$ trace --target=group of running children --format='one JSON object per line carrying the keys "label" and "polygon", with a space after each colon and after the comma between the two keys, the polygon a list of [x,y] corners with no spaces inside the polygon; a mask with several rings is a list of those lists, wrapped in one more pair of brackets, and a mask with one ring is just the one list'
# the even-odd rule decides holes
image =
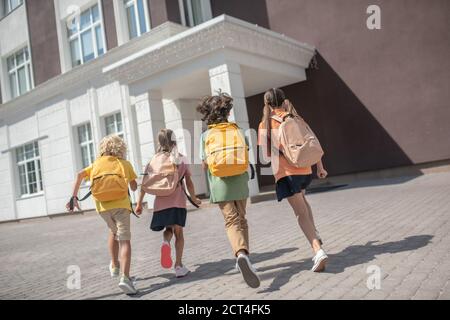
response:
{"label": "group of running children", "polygon": [[[163,241],[161,247],[161,264],[163,268],[174,268],[176,277],[185,277],[190,271],[182,262],[184,243],[183,228],[186,223],[186,199],[190,200],[195,206],[200,206],[202,201],[197,198],[187,159],[177,151],[175,135],[169,128],[159,131],[157,151],[145,169],[136,206],[134,211],[130,200],[128,188],[135,192],[138,188],[137,176],[131,164],[126,159],[126,144],[119,136],[111,135],[104,138],[99,145],[99,157],[88,167],[79,172],[73,190],[72,196],[66,207],[69,211],[80,210],[78,193],[82,180],[88,180],[97,211],[109,227],[108,247],[111,258],[109,269],[111,277],[120,277],[119,286],[125,294],[133,295],[138,292],[130,275],[131,250],[130,213],[142,214],[144,197],[147,193],[154,195],[153,214],[150,229],[154,231],[163,231]],[[247,140],[238,125],[228,121],[233,105],[233,98],[223,92],[203,98],[197,109],[208,128],[201,136],[201,159],[208,178],[210,191],[210,202],[218,205],[224,217],[226,232],[236,260],[236,267],[249,287],[256,288],[260,286],[260,279],[249,258],[249,230],[246,218],[246,207],[249,194],[249,150]],[[287,199],[293,210],[300,226],[311,246],[314,253],[312,271],[319,272],[324,270],[328,258],[322,247],[322,241],[315,226],[311,208],[305,198],[305,190],[312,181],[312,165],[317,165],[317,174],[320,179],[328,176],[321,161],[323,153],[316,136],[296,111],[281,89],[274,88],[265,92],[263,115],[258,131],[258,143],[265,157],[270,160],[276,183],[276,193],[278,201]],[[171,239],[175,237],[175,264],[172,259]]]}

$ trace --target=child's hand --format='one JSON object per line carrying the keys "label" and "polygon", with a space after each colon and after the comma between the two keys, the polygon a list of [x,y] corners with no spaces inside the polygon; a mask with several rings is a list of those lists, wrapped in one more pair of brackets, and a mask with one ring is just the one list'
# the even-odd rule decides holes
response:
{"label": "child's hand", "polygon": [[75,208],[79,210],[80,212],[81,210],[81,209],[79,205],[78,200],[75,198],[73,198],[73,206],[72,210],[70,207],[70,203],[72,200],[67,203],[66,206],[66,210],[70,212],[73,212]]}
{"label": "child's hand", "polygon": [[192,199],[194,203],[198,205],[199,207],[202,203],[202,201],[196,197],[193,199]]}
{"label": "child's hand", "polygon": [[327,177],[328,173],[324,168],[317,168],[317,176],[321,179],[323,179]]}
{"label": "child's hand", "polygon": [[135,212],[137,215],[141,215],[143,210],[142,204],[140,203],[139,203],[136,205]]}

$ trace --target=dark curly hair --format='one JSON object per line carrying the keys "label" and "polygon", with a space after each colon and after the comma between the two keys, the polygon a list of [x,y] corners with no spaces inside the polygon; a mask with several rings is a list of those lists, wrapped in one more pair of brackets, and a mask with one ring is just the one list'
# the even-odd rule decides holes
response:
{"label": "dark curly hair", "polygon": [[230,112],[233,107],[233,98],[229,95],[225,93],[220,92],[216,95],[210,96],[205,96],[197,107],[197,111],[203,115],[202,120],[206,122],[209,125],[221,123],[228,122],[228,117]]}

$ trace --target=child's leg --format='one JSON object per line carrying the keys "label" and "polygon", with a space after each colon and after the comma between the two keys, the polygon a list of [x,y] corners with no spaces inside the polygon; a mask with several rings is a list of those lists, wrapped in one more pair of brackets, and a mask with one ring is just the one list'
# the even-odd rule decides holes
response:
{"label": "child's leg", "polygon": [[[304,200],[307,206],[308,212],[309,217],[312,222],[313,223],[316,234],[316,235],[319,239],[319,236],[317,228],[315,224],[315,222],[313,216],[311,207],[305,196],[305,192],[303,189],[302,193]],[[317,240],[321,241],[320,239]]]}
{"label": "child's leg", "polygon": [[240,251],[235,255],[239,255],[241,253],[246,254],[248,255],[250,250],[249,249],[249,236],[248,225],[246,217],[246,211],[247,199],[243,200],[241,200],[235,201],[235,203],[237,210],[239,214],[239,218],[240,228],[242,231],[243,236],[246,249]]}
{"label": "child's leg", "polygon": [[131,255],[131,245],[130,240],[121,240],[120,243],[120,256],[121,268],[122,274],[126,276],[128,278],[130,277],[130,273]]}
{"label": "child's leg", "polygon": [[181,268],[182,264],[182,258],[184,247],[184,240],[183,227],[176,225],[173,228],[175,236],[175,244],[176,256],[175,267],[180,266]]}
{"label": "child's leg", "polygon": [[128,210],[124,209],[116,209],[113,215],[113,218],[116,224],[117,228],[117,237],[119,241],[120,247],[119,251],[120,253],[120,264],[121,270],[123,275],[129,278],[130,271],[131,257],[131,246],[130,239],[131,241],[130,222],[130,214]]}
{"label": "child's leg", "polygon": [[309,216],[309,212],[306,202],[305,204],[305,199],[301,193],[298,193],[287,199],[292,207],[297,218],[298,223],[311,245],[315,253],[321,249],[321,245],[317,238],[314,225],[312,221]]}
{"label": "child's leg", "polygon": [[169,243],[170,243],[171,240],[173,236],[173,227],[171,226],[167,226],[164,231],[163,234],[163,240]]}
{"label": "child's leg", "polygon": [[247,221],[245,217],[245,207],[244,200],[242,200],[242,203],[238,201],[221,202],[219,205],[225,220],[225,226],[228,238],[233,250],[236,257],[241,253],[247,254],[249,253],[248,242],[248,228]]}
{"label": "child's leg", "polygon": [[175,227],[173,226],[166,226],[166,227],[163,233],[163,242],[161,248],[161,266],[164,268],[168,269],[172,267],[173,263],[172,259],[170,242],[173,236],[174,232],[173,228]]}
{"label": "child's leg", "polygon": [[118,229],[117,225],[113,218],[114,210],[109,210],[111,211],[101,213],[100,215],[109,227],[108,244],[108,250],[110,254],[111,258],[111,267],[115,268],[119,267],[119,260],[118,262],[119,254],[119,242],[115,239],[117,239]]}
{"label": "child's leg", "polygon": [[307,207],[309,217],[314,226],[315,230],[316,228],[313,216],[311,207],[305,196],[305,192],[303,189],[302,194],[302,195],[304,199],[304,201]]}
{"label": "child's leg", "polygon": [[114,268],[120,267],[119,266],[119,262],[118,258],[119,254],[119,243],[116,239],[115,233],[109,232],[108,241],[108,246],[111,258],[112,266]]}

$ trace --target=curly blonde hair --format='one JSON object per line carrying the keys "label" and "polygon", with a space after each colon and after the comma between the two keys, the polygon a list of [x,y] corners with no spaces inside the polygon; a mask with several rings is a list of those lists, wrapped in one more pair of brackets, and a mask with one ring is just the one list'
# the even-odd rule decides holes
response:
{"label": "curly blonde hair", "polygon": [[103,138],[100,143],[99,151],[99,155],[102,156],[112,156],[124,159],[126,158],[127,146],[124,140],[120,137],[116,135],[110,135]]}

